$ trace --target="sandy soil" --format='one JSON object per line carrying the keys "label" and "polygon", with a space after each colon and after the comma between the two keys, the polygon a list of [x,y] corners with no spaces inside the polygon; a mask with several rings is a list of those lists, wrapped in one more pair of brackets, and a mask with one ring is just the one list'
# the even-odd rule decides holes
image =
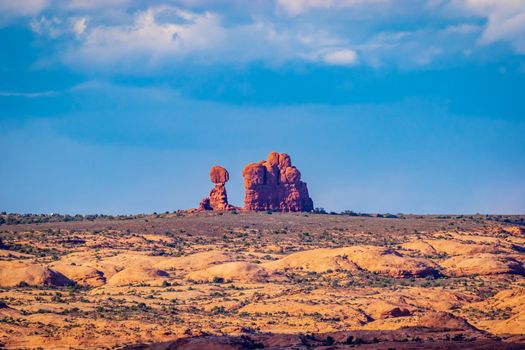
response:
{"label": "sandy soil", "polygon": [[[109,220],[0,225],[0,348],[92,349],[107,348],[163,349],[338,348],[358,347],[378,349],[439,348],[519,349],[525,347],[525,238],[519,226],[494,217],[479,216],[400,216],[396,218],[356,217],[337,215],[242,213],[214,213],[198,214],[178,213]],[[513,217],[520,223],[523,217]]]}

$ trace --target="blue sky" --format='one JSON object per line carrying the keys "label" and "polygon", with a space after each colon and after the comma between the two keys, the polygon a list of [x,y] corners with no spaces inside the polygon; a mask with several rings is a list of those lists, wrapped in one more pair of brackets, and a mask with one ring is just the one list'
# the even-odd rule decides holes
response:
{"label": "blue sky", "polygon": [[231,179],[227,186],[231,203],[241,205],[244,193],[241,172],[245,164],[263,159],[272,150],[289,153],[309,186],[315,206],[337,211],[428,213],[525,213],[525,12],[524,0],[252,0],[177,0],[155,1],[115,0],[0,0],[0,148],[3,156],[0,162],[0,209],[12,212],[113,213],[159,212],[194,207],[212,188],[207,172],[212,165],[221,164],[230,171]]}

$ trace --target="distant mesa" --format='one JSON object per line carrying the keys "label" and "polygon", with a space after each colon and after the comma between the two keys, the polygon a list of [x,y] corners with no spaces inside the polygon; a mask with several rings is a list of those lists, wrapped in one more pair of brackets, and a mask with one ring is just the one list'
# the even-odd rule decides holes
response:
{"label": "distant mesa", "polygon": [[[244,180],[245,194],[244,211],[273,211],[290,212],[313,211],[313,202],[309,195],[306,182],[301,181],[301,172],[292,164],[290,156],[284,153],[271,152],[266,160],[249,164],[245,167],[242,173]],[[229,179],[229,173],[225,168],[216,165],[211,168],[210,177],[215,186],[210,193],[209,197],[204,198],[200,203],[198,211],[229,211],[242,209],[228,203],[225,184]]]}
{"label": "distant mesa", "polygon": [[301,181],[301,174],[297,168],[292,165],[290,156],[284,153],[271,152],[266,160],[256,163],[249,164],[244,168],[243,172],[245,191],[244,209],[248,211],[279,211],[288,212],[313,211],[313,202],[308,193],[307,184]]}

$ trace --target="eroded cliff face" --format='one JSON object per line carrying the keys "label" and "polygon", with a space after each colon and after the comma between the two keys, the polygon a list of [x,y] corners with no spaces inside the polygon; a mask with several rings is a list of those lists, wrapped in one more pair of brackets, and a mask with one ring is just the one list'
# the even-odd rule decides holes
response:
{"label": "eroded cliff face", "polygon": [[301,181],[301,174],[297,168],[292,165],[290,156],[284,153],[280,154],[276,152],[271,152],[266,161],[248,164],[243,171],[245,194],[244,209],[250,211],[262,211],[266,210],[291,212],[302,211],[309,211],[313,210],[313,201],[309,196],[306,183]]}
{"label": "eroded cliff face", "polygon": [[233,206],[228,203],[228,202],[225,184],[229,179],[229,175],[228,171],[224,168],[217,165],[212,167],[210,173],[210,177],[211,181],[215,184],[215,186],[210,193],[209,197],[204,198],[201,202],[199,206],[199,210],[216,210],[214,211],[233,210],[237,208]]}

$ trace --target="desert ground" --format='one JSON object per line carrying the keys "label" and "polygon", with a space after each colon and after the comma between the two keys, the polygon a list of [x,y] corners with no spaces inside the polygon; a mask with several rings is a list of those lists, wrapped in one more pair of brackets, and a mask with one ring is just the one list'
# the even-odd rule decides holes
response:
{"label": "desert ground", "polygon": [[179,212],[149,215],[117,216],[0,215],[0,348],[21,349],[325,349],[361,348],[366,349],[525,349],[525,216],[454,215],[448,216],[325,214],[301,213],[250,213],[233,211],[200,213]]}

